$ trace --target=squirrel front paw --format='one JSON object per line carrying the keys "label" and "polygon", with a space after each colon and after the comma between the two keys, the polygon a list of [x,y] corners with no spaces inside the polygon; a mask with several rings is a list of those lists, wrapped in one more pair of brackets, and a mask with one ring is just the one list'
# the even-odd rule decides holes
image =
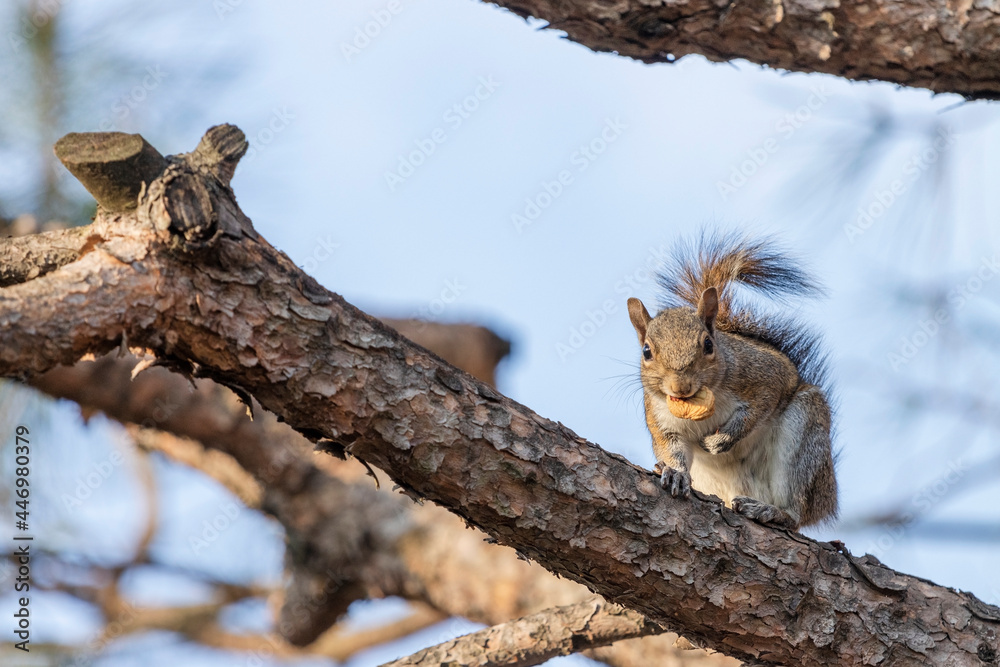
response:
{"label": "squirrel front paw", "polygon": [[660,474],[660,482],[662,488],[669,491],[673,497],[681,497],[686,498],[690,497],[691,487],[691,479],[690,474],[686,471],[675,469],[668,466],[659,461],[653,469]]}
{"label": "squirrel front paw", "polygon": [[705,436],[702,440],[702,448],[709,453],[714,454],[720,454],[727,451],[735,444],[733,436],[726,433],[719,432]]}
{"label": "squirrel front paw", "polygon": [[787,512],[778,507],[746,496],[738,496],[732,499],[732,509],[738,513],[760,523],[793,530],[797,528],[798,522]]}

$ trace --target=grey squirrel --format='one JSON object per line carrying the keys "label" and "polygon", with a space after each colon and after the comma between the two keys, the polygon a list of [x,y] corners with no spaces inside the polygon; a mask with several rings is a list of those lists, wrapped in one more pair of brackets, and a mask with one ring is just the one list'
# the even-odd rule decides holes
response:
{"label": "grey squirrel", "polygon": [[628,312],[642,348],[640,373],[644,394],[645,414],[663,487],[676,497],[689,497],[691,488],[718,496],[735,511],[759,522],[794,529],[836,517],[838,506],[831,437],[831,413],[824,384],[824,361],[816,337],[794,319],[765,314],[737,303],[733,293],[736,282],[778,301],[790,296],[813,296],[822,292],[816,283],[770,240],[755,241],[742,236],[703,233],[697,245],[681,244],[672,263],[658,277],[666,295],[666,307],[653,318],[639,299],[628,298]]}

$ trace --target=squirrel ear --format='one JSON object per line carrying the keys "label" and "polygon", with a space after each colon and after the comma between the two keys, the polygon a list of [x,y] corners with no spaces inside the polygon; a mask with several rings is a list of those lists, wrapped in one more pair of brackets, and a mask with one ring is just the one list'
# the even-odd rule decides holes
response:
{"label": "squirrel ear", "polygon": [[639,299],[630,297],[627,301],[627,308],[630,319],[638,335],[640,345],[644,343],[648,324],[651,318],[645,307]]}
{"label": "squirrel ear", "polygon": [[715,322],[719,308],[717,288],[713,286],[704,290],[699,300],[696,313],[699,318],[704,322],[710,333],[714,332]]}

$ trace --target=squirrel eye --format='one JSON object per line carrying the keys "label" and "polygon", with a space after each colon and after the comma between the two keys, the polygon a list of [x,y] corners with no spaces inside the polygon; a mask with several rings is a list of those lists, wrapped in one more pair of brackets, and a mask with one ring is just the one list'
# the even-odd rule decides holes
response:
{"label": "squirrel eye", "polygon": [[705,336],[704,345],[704,352],[705,356],[710,355],[714,352],[714,344],[710,337]]}
{"label": "squirrel eye", "polygon": [[651,360],[653,355],[650,347],[647,342],[643,347],[642,351],[644,359],[647,361]]}

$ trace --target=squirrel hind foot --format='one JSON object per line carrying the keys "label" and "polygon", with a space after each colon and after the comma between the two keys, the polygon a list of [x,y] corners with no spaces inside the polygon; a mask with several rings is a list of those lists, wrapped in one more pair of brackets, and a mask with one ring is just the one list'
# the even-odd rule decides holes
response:
{"label": "squirrel hind foot", "polygon": [[776,506],[745,496],[738,496],[732,499],[732,509],[736,512],[759,523],[795,531],[800,523],[790,513]]}

